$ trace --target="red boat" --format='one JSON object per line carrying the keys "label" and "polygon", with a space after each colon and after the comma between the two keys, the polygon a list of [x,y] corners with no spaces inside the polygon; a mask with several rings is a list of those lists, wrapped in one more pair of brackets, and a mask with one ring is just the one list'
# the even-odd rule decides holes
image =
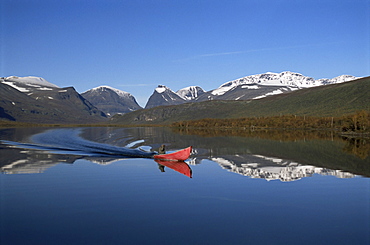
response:
{"label": "red boat", "polygon": [[166,154],[162,154],[154,155],[154,159],[164,160],[177,161],[184,161],[189,158],[192,150],[192,146],[191,146],[184,149],[171,153]]}

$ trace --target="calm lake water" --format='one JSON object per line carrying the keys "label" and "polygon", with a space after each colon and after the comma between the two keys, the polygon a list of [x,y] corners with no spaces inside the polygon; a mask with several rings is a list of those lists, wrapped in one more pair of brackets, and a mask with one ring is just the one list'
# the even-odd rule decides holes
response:
{"label": "calm lake water", "polygon": [[[209,244],[370,244],[370,162],[369,141],[341,138],[325,132],[314,133],[293,131],[273,132],[213,131],[185,131],[177,132],[167,128],[30,128],[0,129],[0,244]],[[193,156],[183,164],[190,171],[186,174],[173,166],[163,166],[148,158],[130,158],[117,155],[120,147],[150,151],[157,150],[161,144],[165,144],[169,152],[192,145],[194,149]]]}

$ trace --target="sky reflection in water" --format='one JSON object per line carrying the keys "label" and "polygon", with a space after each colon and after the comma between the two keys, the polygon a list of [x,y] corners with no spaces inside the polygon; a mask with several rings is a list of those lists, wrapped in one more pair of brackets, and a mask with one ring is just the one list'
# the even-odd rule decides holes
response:
{"label": "sky reflection in water", "polygon": [[[134,142],[133,146],[156,149],[163,143],[173,150],[192,145],[197,149],[197,154],[188,163],[193,171],[193,179],[167,168],[162,173],[153,159],[117,158],[68,154],[52,154],[37,149],[29,150],[1,146],[1,166],[4,173],[0,175],[1,191],[1,244],[157,244],[313,244],[369,244],[369,178],[357,176],[360,172],[329,176],[310,173],[310,178],[299,177],[295,171],[296,181],[287,181],[288,172],[292,175],[294,167],[309,168],[307,162],[300,163],[293,153],[302,150],[306,155],[343,152],[343,142],[325,141],[299,143],[294,147],[290,144],[256,139],[232,139],[237,144],[232,146],[222,137],[203,138],[197,136],[179,135],[164,129],[118,129],[102,128],[81,130],[81,137],[102,144],[121,146]],[[44,131],[35,129],[27,133],[25,128],[12,131],[0,131],[1,139],[17,142],[30,143],[29,136]],[[345,160],[331,159],[343,168],[343,161],[353,160],[345,170],[353,169],[357,171],[360,164],[369,164],[369,158],[362,159],[347,153],[338,156]],[[285,177],[275,181],[267,181],[262,178],[269,171]],[[330,160],[321,159],[315,171],[329,165]],[[287,159],[275,153],[293,147],[293,152],[286,151]],[[259,172],[249,176],[262,179],[252,179],[244,176],[249,171]],[[22,172],[43,172],[43,174],[10,174]],[[325,170],[320,173],[343,173],[343,171]],[[363,165],[363,175],[367,175],[367,168]],[[285,169],[283,173],[276,171],[278,167]],[[268,147],[272,155],[264,154]],[[243,151],[239,147],[241,141],[244,145]],[[320,157],[312,156],[311,161]],[[263,145],[264,149],[256,151]],[[328,158],[327,154],[320,158]]]}

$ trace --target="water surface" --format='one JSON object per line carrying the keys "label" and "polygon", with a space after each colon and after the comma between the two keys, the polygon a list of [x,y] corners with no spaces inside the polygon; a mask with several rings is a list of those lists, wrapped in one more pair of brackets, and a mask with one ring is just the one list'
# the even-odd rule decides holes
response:
{"label": "water surface", "polygon": [[[366,143],[343,138],[301,135],[293,137],[278,137],[273,133],[246,135],[229,133],[176,132],[163,128],[19,128],[0,130],[0,170],[0,244],[298,244],[369,244],[370,196],[370,161]],[[194,149],[192,156],[186,163],[192,169],[192,178],[168,167],[161,166],[151,158],[126,157],[115,153],[123,147],[136,150],[155,151],[162,144],[166,144],[168,152],[192,145]]]}

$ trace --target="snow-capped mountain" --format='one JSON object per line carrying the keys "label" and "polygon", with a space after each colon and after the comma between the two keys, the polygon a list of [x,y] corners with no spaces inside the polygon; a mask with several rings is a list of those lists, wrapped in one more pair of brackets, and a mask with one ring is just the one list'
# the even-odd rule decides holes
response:
{"label": "snow-capped mountain", "polygon": [[117,89],[113,88],[109,86],[100,86],[89,90],[81,94],[85,98],[89,101],[96,107],[107,114],[112,116],[119,113],[126,113],[137,110],[141,108],[136,101],[136,99],[130,93]]}
{"label": "snow-capped mountain", "polygon": [[[345,82],[357,79],[357,77],[347,75],[343,75],[330,79],[325,78],[316,80],[298,73],[287,71],[279,73],[274,73],[270,72],[262,74],[253,75],[244,77],[224,83],[219,87],[213,90],[206,92],[198,86],[191,86],[178,90],[176,93],[169,88],[163,85],[158,86],[148,100],[145,108],[150,108],[165,105],[176,105],[191,102],[198,102],[210,100],[246,100],[259,99],[265,97],[289,92],[295,90],[325,85]],[[89,107],[93,106],[112,116],[118,113],[126,113],[141,109],[132,95],[126,92],[107,86],[102,86],[88,90],[82,94],[85,99],[92,103]],[[45,99],[43,101],[51,100],[58,97],[54,93],[64,90],[40,77],[21,77],[11,76],[9,77],[1,78],[0,82],[5,85],[10,86],[23,93],[37,100]]]}
{"label": "snow-capped mountain", "polygon": [[314,78],[305,76],[296,72],[284,71],[286,72],[277,73],[267,72],[267,73],[248,76],[227,82],[215,89],[206,92],[201,88],[197,86],[192,86],[181,89],[175,93],[170,89],[163,85],[158,86],[149,100],[145,108],[149,108],[164,105],[175,105],[190,102],[198,102],[210,100],[247,100],[258,99],[273,95],[281,94],[300,89],[345,82],[357,79],[357,77],[347,75],[343,75],[330,79],[325,78],[316,80]]}
{"label": "snow-capped mountain", "polygon": [[193,100],[194,100],[204,93],[206,92],[200,87],[198,86],[190,86],[185,88],[184,88],[177,91],[176,94],[177,94],[181,97],[188,101]]}
{"label": "snow-capped mountain", "polygon": [[158,106],[169,105],[176,105],[181,104],[187,102],[184,98],[179,96],[178,94],[174,92],[169,88],[163,85],[158,85],[158,86],[150,97],[145,107],[146,109]]}
{"label": "snow-capped mountain", "polygon": [[61,88],[39,77],[12,77],[0,78],[0,99],[0,119],[4,119],[14,121],[44,123],[79,123],[88,121],[95,122],[106,120],[106,115],[95,107],[88,101],[81,96],[73,87]]}
{"label": "snow-capped mountain", "polygon": [[212,91],[212,93],[220,95],[228,91],[228,89],[242,85],[246,85],[255,84],[267,86],[288,86],[300,88],[305,88],[324,85],[327,84],[339,83],[352,80],[357,77],[347,75],[343,75],[332,79],[322,79],[316,80],[313,78],[304,76],[301,74],[287,71],[280,73],[275,73],[269,72],[264,74],[260,74],[248,76],[222,84],[219,88]]}
{"label": "snow-capped mountain", "polygon": [[327,79],[325,78],[316,80],[320,83],[319,87],[321,85],[325,85],[332,84],[341,83],[349,81],[351,81],[358,78],[358,77],[353,76],[349,75],[342,75],[331,79]]}
{"label": "snow-capped mountain", "polygon": [[248,76],[224,83],[218,88],[207,92],[198,98],[197,101],[214,100],[242,100],[259,99],[268,96],[284,93],[295,90],[319,86],[350,81],[356,79],[356,77],[348,75],[343,75],[330,79],[320,79],[316,80],[313,78],[305,76],[301,74],[288,71],[285,72],[277,73],[270,72],[266,73]]}
{"label": "snow-capped mountain", "polygon": [[158,87],[156,88],[146,104],[145,108],[150,108],[158,106],[169,105],[176,105],[180,104],[194,101],[201,95],[205,93],[205,92],[201,87],[197,86],[191,86],[178,90],[176,93],[169,88],[163,85],[158,85]]}
{"label": "snow-capped mountain", "polygon": [[56,85],[51,83],[44,79],[45,78],[31,76],[25,77],[9,76],[11,77],[8,77],[2,78],[2,83],[6,84],[22,92],[28,93],[37,90],[51,90],[51,88],[58,88],[60,87]]}

